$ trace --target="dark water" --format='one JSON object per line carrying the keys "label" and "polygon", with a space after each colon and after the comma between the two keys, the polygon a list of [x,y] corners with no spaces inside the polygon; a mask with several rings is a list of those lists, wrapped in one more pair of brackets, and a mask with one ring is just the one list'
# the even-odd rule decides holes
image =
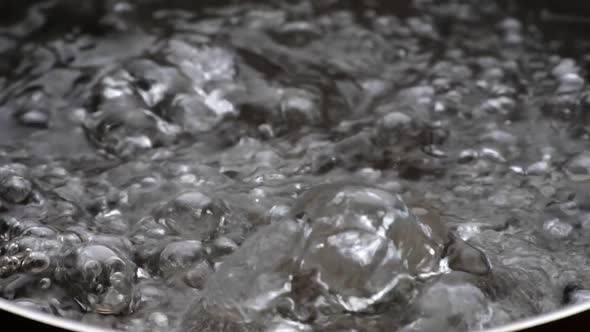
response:
{"label": "dark water", "polygon": [[549,16],[517,8],[513,3],[460,0],[397,2],[395,6],[376,1],[213,1],[190,5],[191,1],[60,1],[3,2],[0,34],[0,296],[30,308],[93,324],[131,331],[447,331],[478,330],[549,311],[590,298],[590,138],[587,69],[590,59],[585,19]]}

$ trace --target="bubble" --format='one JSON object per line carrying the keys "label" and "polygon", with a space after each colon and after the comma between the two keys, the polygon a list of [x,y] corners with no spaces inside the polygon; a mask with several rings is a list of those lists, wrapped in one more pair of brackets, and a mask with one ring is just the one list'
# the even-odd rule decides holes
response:
{"label": "bubble", "polygon": [[500,163],[505,163],[507,159],[503,156],[501,152],[495,149],[487,147],[485,147],[480,150],[480,154],[484,157],[485,157],[493,161]]}
{"label": "bubble", "polygon": [[177,40],[172,40],[168,43],[167,48],[164,52],[167,60],[173,64],[177,64],[182,72],[193,80],[195,85],[200,86],[208,81],[215,81],[232,80],[236,74],[235,69],[234,59],[231,53],[224,48],[212,46],[194,47],[183,41]]}
{"label": "bubble", "polygon": [[223,115],[216,112],[208,106],[203,97],[198,95],[188,94],[177,94],[171,101],[169,106],[165,107],[166,110],[165,117],[174,123],[180,125],[184,130],[184,131],[192,134],[196,134],[209,131],[215,128],[223,119]]}
{"label": "bubble", "polygon": [[95,218],[95,223],[100,231],[105,233],[118,234],[123,234],[127,232],[129,228],[128,221],[124,218],[122,213],[118,210],[102,211]]}
{"label": "bubble", "polygon": [[18,123],[24,126],[36,128],[49,128],[49,116],[47,112],[36,109],[32,109],[21,113],[16,115]]}
{"label": "bubble", "polygon": [[172,144],[180,133],[180,128],[176,125],[167,122],[146,108],[143,102],[126,90],[116,90],[117,96],[108,95],[116,92],[107,92],[106,99],[99,104],[97,110],[85,119],[83,125],[87,138],[97,147],[121,156],[132,156],[158,146],[166,146]]}
{"label": "bubble", "polygon": [[22,268],[35,274],[41,273],[47,270],[51,263],[50,259],[46,254],[38,252],[32,252],[24,258],[22,264]]}
{"label": "bubble", "polygon": [[2,268],[3,272],[4,275],[8,275],[13,273],[17,271],[21,265],[21,259],[15,256],[2,256],[0,259],[0,268]]}
{"label": "bubble", "polygon": [[580,153],[569,160],[564,166],[564,170],[571,180],[576,181],[585,181],[590,180],[590,154],[586,153]]}
{"label": "bubble", "polygon": [[290,210],[289,206],[280,204],[276,205],[275,205],[269,210],[269,214],[272,221],[278,221],[285,218],[289,214]]}
{"label": "bubble", "polygon": [[158,222],[153,216],[147,216],[142,218],[134,225],[132,230],[133,238],[134,243],[139,244],[143,244],[149,239],[160,239],[172,233],[172,230]]}
{"label": "bubble", "polygon": [[559,77],[559,85],[555,93],[561,94],[574,93],[581,91],[584,87],[585,81],[581,76],[576,73],[567,73]]}
{"label": "bubble", "polygon": [[504,39],[505,42],[510,45],[521,45],[524,39],[521,33],[519,32],[514,31],[510,31],[505,34]]}
{"label": "bubble", "polygon": [[30,310],[38,311],[50,314],[52,313],[50,308],[49,305],[36,301],[33,299],[22,298],[18,299],[15,299],[14,302],[17,305]]}
{"label": "bubble", "polygon": [[93,260],[89,260],[85,262],[84,263],[82,267],[82,272],[87,282],[95,282],[101,274],[102,272],[102,267],[97,261]]}
{"label": "bubble", "polygon": [[189,241],[184,241],[169,243],[160,254],[159,263],[159,267],[164,276],[170,276],[177,272],[185,269],[203,257],[204,251],[201,241],[191,240]]}
{"label": "bubble", "polygon": [[5,278],[0,279],[0,293],[4,298],[9,299],[14,299],[20,291],[21,292],[31,286],[31,282],[34,281],[32,277],[25,274],[17,273]]}
{"label": "bubble", "polygon": [[186,284],[193,288],[202,289],[210,275],[214,272],[213,271],[209,264],[205,261],[201,261],[195,265],[190,268],[186,273],[184,280],[185,280]]}
{"label": "bubble", "polygon": [[516,136],[508,132],[501,130],[491,130],[481,136],[482,142],[493,143],[498,145],[504,148],[514,145],[519,141]]}
{"label": "bubble", "polygon": [[217,228],[224,214],[224,209],[222,202],[199,191],[192,191],[181,194],[156,210],[154,214],[156,218],[164,220],[167,226],[179,234],[190,235],[198,239],[204,240],[210,237]]}
{"label": "bubble", "polygon": [[447,229],[435,218],[419,219],[411,213],[400,196],[390,194],[382,190],[364,186],[340,183],[320,185],[308,190],[298,201],[291,212],[295,215],[303,214],[310,224],[311,230],[308,241],[308,248],[303,257],[303,270],[317,271],[320,285],[335,296],[337,302],[349,311],[360,311],[379,301],[402,280],[416,275],[436,272],[441,257]]}
{"label": "bubble", "polygon": [[377,120],[377,137],[380,146],[391,147],[401,146],[400,151],[407,144],[415,144],[415,138],[423,127],[423,125],[416,117],[412,117],[404,112],[397,111],[395,107],[393,111],[388,110],[392,107],[389,105],[378,107],[377,111],[378,113],[382,107],[384,112],[388,112]]}
{"label": "bubble", "polygon": [[218,237],[213,243],[213,248],[215,255],[226,255],[231,253],[238,248],[238,245],[231,239],[227,237],[223,236],[222,237]]}
{"label": "bubble", "polygon": [[140,267],[137,270],[136,275],[137,279],[150,279],[151,277],[149,273],[144,269]]}
{"label": "bubble", "polygon": [[284,24],[270,34],[279,42],[292,47],[302,47],[321,37],[321,32],[317,26],[309,22],[303,21],[296,21],[294,22],[289,22]]}
{"label": "bubble", "polygon": [[41,238],[53,239],[57,238],[58,234],[56,230],[50,227],[44,226],[34,226],[26,229],[22,234],[22,236],[31,236]]}
{"label": "bubble", "polygon": [[39,287],[40,285],[41,289],[46,290],[50,288],[52,284],[52,282],[50,278],[41,278],[39,282]]}
{"label": "bubble", "polygon": [[352,170],[362,166],[361,162],[371,162],[376,159],[376,148],[372,143],[368,134],[364,133],[360,133],[358,134],[347,138],[337,143],[334,149],[340,164],[347,169]]}
{"label": "bubble", "polygon": [[500,26],[503,30],[508,31],[519,31],[523,28],[521,22],[517,19],[513,17],[509,17],[504,19],[500,22]]}
{"label": "bubble", "polygon": [[31,236],[20,236],[12,239],[6,246],[6,250],[8,254],[17,255],[21,255],[22,253],[33,252],[40,252],[48,254],[54,253],[57,249],[61,248],[61,244],[57,240],[51,239],[47,239]]}
{"label": "bubble", "polygon": [[169,320],[167,316],[163,313],[159,312],[154,312],[149,315],[148,320],[156,329],[165,329],[169,327]]}
{"label": "bubble", "polygon": [[93,304],[93,307],[96,312],[104,315],[119,314],[128,310],[130,301],[130,293],[123,293],[118,290],[114,288],[108,288],[104,294],[100,297],[100,302]]}
{"label": "bubble", "polygon": [[252,322],[274,308],[277,304],[291,289],[291,272],[289,268],[300,249],[302,232],[301,227],[292,221],[282,221],[263,227],[250,236],[237,250],[226,258],[209,278],[203,291],[203,297],[206,313],[211,316],[239,323],[248,323]]}
{"label": "bubble", "polygon": [[419,300],[419,306],[424,317],[430,317],[435,319],[438,324],[438,328],[445,330],[452,330],[458,327],[463,327],[467,329],[482,329],[491,319],[489,303],[482,291],[473,285],[467,284],[448,285],[443,283],[438,282],[428,288]]}
{"label": "bubble", "polygon": [[557,78],[563,77],[563,76],[568,74],[577,73],[579,69],[577,65],[576,64],[575,60],[569,58],[565,58],[560,61],[551,71],[552,75],[556,77]]}
{"label": "bubble", "polygon": [[546,221],[543,225],[543,230],[551,236],[556,238],[561,239],[568,237],[572,231],[574,227],[569,224],[563,222],[558,219],[553,219]]}
{"label": "bubble", "polygon": [[549,162],[545,161],[540,161],[529,165],[526,169],[526,174],[531,175],[536,175],[536,176],[540,175],[544,175],[550,172],[551,170],[551,165]]}
{"label": "bubble", "polygon": [[169,296],[165,290],[159,285],[153,283],[153,281],[146,281],[146,282],[138,284],[135,288],[133,296],[135,309],[137,311],[142,311],[146,309],[152,308],[156,308],[160,306],[165,306],[169,305],[170,301]]}
{"label": "bubble", "polygon": [[480,249],[476,248],[464,241],[456,239],[446,247],[446,255],[448,259],[448,264],[451,269],[471,273],[477,275],[486,275],[490,273],[491,269],[490,263],[484,253]]}
{"label": "bubble", "polygon": [[141,97],[146,105],[151,109],[161,103],[164,99],[174,93],[174,90],[179,88],[184,84],[183,79],[175,68],[166,66],[162,66],[149,59],[140,58],[134,59],[125,64],[125,68],[132,77],[132,87]]}
{"label": "bubble", "polygon": [[475,160],[479,157],[479,152],[473,149],[465,149],[460,152],[458,158],[458,162],[463,163],[469,163]]}
{"label": "bubble", "polygon": [[5,176],[2,176],[0,180],[0,196],[7,201],[12,203],[19,204],[24,203],[31,194],[32,190],[32,185],[30,181],[21,176],[17,175],[9,175]]}
{"label": "bubble", "polygon": [[18,242],[11,242],[5,247],[6,249],[6,254],[11,255],[15,255],[21,251],[21,247]]}
{"label": "bubble", "polygon": [[72,232],[63,232],[65,233],[61,233],[58,237],[58,240],[65,245],[70,246],[74,246],[79,245],[82,243],[82,239],[76,234]]}
{"label": "bubble", "polygon": [[309,332],[313,331],[311,326],[300,322],[288,320],[286,319],[278,318],[274,319],[264,331],[265,332]]}
{"label": "bubble", "polygon": [[412,122],[412,118],[405,114],[401,112],[390,112],[385,115],[382,120],[383,126],[388,129],[391,130],[401,129],[406,128],[410,128]]}
{"label": "bubble", "polygon": [[306,125],[317,125],[322,121],[320,111],[320,101],[318,97],[309,91],[301,89],[286,89],[282,92],[281,99],[281,105],[280,107],[283,120],[288,124],[293,126]]}
{"label": "bubble", "polygon": [[409,18],[407,22],[409,26],[413,33],[420,37],[436,39],[438,35],[433,26],[428,22],[426,22],[419,18],[411,17],[413,18]]}
{"label": "bubble", "polygon": [[569,299],[568,303],[574,304],[590,302],[590,291],[581,289],[579,290],[574,291],[569,295]]}
{"label": "bubble", "polygon": [[93,311],[104,315],[119,314],[128,310],[130,304],[136,267],[133,263],[107,246],[96,244],[89,244],[67,251],[61,259],[60,268],[64,271],[59,282],[69,284],[68,291],[79,301]]}

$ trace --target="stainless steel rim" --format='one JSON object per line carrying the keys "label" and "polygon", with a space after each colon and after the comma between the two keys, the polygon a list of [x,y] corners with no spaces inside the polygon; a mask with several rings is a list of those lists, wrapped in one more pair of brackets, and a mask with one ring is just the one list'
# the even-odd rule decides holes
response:
{"label": "stainless steel rim", "polygon": [[[116,330],[97,327],[70,320],[65,319],[21,307],[4,299],[0,299],[0,309],[7,312],[35,321],[71,331],[80,332],[121,332]],[[549,313],[529,318],[518,321],[502,326],[482,331],[485,332],[508,332],[517,331],[542,325],[554,321],[566,318],[580,313],[586,311],[590,311],[590,302],[587,302],[569,306]]]}
{"label": "stainless steel rim", "polygon": [[502,326],[486,330],[485,332],[509,332],[522,330],[538,326],[541,326],[547,323],[560,320],[580,313],[586,311],[590,311],[590,302],[586,302],[578,304],[572,305],[552,312],[518,321]]}
{"label": "stainless steel rim", "polygon": [[121,332],[111,329],[97,327],[66,319],[61,318],[40,312],[21,307],[4,299],[0,299],[0,310],[8,312],[28,319],[56,327],[70,331],[81,332]]}

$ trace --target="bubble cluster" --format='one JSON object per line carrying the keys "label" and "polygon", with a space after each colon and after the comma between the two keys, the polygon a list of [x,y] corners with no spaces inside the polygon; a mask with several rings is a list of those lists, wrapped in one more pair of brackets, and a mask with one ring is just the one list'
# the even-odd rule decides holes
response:
{"label": "bubble cluster", "polygon": [[[286,304],[292,315],[297,317],[301,310],[318,314],[324,310],[356,312],[368,310],[371,306],[388,298],[396,287],[403,282],[447,272],[442,261],[447,259],[443,253],[450,241],[447,229],[435,218],[422,208],[417,211],[424,215],[422,219],[414,215],[399,196],[395,196],[379,189],[354,184],[336,183],[316,186],[307,190],[295,203],[289,214],[299,221],[285,219],[264,227],[248,238],[237,251],[226,258],[204,286],[204,296],[200,304],[209,316],[230,318],[237,324],[252,324]],[[460,270],[478,259],[485,261],[485,257],[472,258],[473,252],[484,255],[465,244],[461,246],[456,241],[448,259]],[[489,267],[484,266],[483,270],[464,269],[464,271],[487,274]],[[307,302],[316,297],[324,299]]]}

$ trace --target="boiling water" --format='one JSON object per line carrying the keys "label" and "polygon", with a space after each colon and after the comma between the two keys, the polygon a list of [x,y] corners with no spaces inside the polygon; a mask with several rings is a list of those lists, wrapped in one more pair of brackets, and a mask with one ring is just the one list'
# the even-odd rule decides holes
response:
{"label": "boiling water", "polygon": [[368,1],[224,1],[189,5],[190,1],[62,1],[0,4],[5,19],[0,28],[0,164],[0,295],[22,306],[97,325],[132,331],[462,331],[495,326],[590,298],[590,214],[589,91],[586,78],[590,42],[557,26],[542,31],[554,21],[490,1],[416,1],[390,6]]}

